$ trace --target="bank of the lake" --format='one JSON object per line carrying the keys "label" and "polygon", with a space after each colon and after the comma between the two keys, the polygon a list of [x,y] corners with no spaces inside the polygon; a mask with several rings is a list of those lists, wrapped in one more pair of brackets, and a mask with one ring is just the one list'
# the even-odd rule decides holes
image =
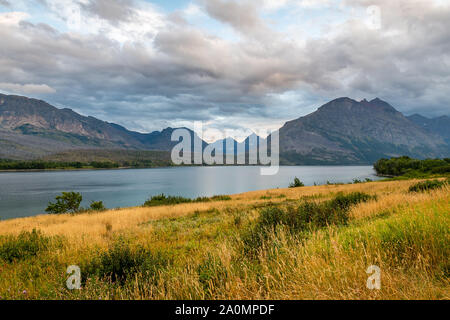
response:
{"label": "bank of the lake", "polygon": [[261,176],[260,166],[220,166],[218,167],[176,167],[145,169],[61,171],[29,172],[6,172],[0,173],[0,219],[7,219],[37,215],[43,213],[49,201],[53,201],[55,197],[63,191],[74,191],[82,193],[84,201],[82,205],[86,206],[92,201],[103,201],[108,208],[141,206],[149,196],[160,194],[174,195],[192,198],[222,194],[227,195],[252,191],[287,187],[295,177],[300,178],[306,185],[325,184],[329,181],[347,183],[354,179],[363,180],[367,178],[375,180],[379,179],[371,166],[282,166],[276,176]]}
{"label": "bank of the lake", "polygon": [[[434,190],[410,192],[411,187],[418,184],[417,180],[314,186],[256,191],[233,195],[226,200],[119,209],[96,213],[45,215],[0,221],[0,298],[6,299],[246,299],[256,300],[273,299],[428,299],[441,300],[450,299],[449,265],[450,245],[450,191],[447,183]],[[79,266],[82,278],[81,290],[70,290],[65,287],[68,266]],[[369,290],[367,268],[373,264],[381,270],[381,290]]]}

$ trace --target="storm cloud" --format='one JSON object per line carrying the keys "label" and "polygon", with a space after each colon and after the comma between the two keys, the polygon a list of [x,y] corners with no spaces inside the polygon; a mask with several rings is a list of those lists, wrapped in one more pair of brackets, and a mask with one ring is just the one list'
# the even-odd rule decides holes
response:
{"label": "storm cloud", "polygon": [[[47,1],[43,7],[47,14],[67,24],[65,28],[58,24],[33,19],[35,12],[17,11],[13,4],[0,14],[0,37],[2,44],[0,51],[0,91],[41,97],[58,106],[70,107],[81,113],[120,123],[131,129],[149,131],[167,126],[188,125],[191,120],[202,120],[212,127],[234,128],[243,127],[276,127],[286,121],[309,113],[326,101],[341,96],[348,96],[358,99],[380,97],[390,102],[402,112],[436,116],[450,113],[450,6],[441,1],[411,0],[392,1],[382,0],[361,1],[347,0],[338,7],[333,7],[333,1],[323,1],[326,12],[338,12],[340,19],[335,21],[326,16],[321,17],[317,8],[311,9],[307,1],[285,1],[275,6],[272,2],[219,0],[202,0],[195,3],[199,15],[226,31],[226,36],[216,29],[210,29],[199,23],[183,9],[168,13],[154,5],[132,0]],[[284,23],[284,14],[294,18],[306,10],[314,10],[321,31],[311,32],[306,21]],[[375,4],[381,9],[381,27],[375,30],[367,24],[366,7]]]}

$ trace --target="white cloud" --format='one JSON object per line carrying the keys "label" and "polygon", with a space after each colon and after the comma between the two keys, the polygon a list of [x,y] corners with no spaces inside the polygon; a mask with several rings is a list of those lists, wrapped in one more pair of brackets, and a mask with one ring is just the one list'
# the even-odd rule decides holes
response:
{"label": "white cloud", "polygon": [[100,34],[120,43],[131,42],[146,42],[155,37],[156,33],[166,26],[165,17],[154,8],[156,7],[144,2],[139,2],[138,6],[133,5],[133,2],[125,0],[80,0],[76,1],[70,0],[46,0],[47,7],[55,16],[64,22],[70,32],[89,34]]}
{"label": "white cloud", "polygon": [[49,94],[56,93],[56,90],[45,84],[26,84],[8,83],[0,82],[0,90],[2,90],[6,92],[18,94]]}
{"label": "white cloud", "polygon": [[7,25],[16,25],[20,23],[20,22],[29,18],[29,14],[28,14],[24,12],[7,12],[5,13],[0,13],[0,24]]}

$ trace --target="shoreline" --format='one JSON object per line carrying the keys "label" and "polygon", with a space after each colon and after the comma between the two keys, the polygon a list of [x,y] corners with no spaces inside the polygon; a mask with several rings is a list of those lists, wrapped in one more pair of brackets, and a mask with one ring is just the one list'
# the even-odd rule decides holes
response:
{"label": "shoreline", "polygon": [[[389,181],[389,182],[274,189],[236,194],[226,201],[186,203],[153,207],[136,207],[73,215],[44,215],[0,221],[0,235],[5,246],[4,254],[14,257],[2,264],[2,281],[0,292],[4,299],[57,300],[109,299],[124,300],[136,299],[161,300],[192,299],[192,286],[200,293],[195,298],[204,298],[209,292],[200,276],[205,274],[211,279],[227,279],[229,285],[214,287],[218,299],[250,298],[256,300],[267,297],[265,291],[262,296],[255,290],[268,281],[267,288],[274,299],[307,299],[320,294],[329,299],[342,298],[342,286],[335,288],[337,279],[349,289],[345,297],[349,299],[393,299],[404,298],[417,299],[442,298],[448,291],[448,285],[442,277],[448,252],[446,226],[449,222],[449,187],[419,194],[407,192],[415,181]],[[336,207],[332,206],[341,191],[349,206],[339,212],[347,219],[345,223],[321,224],[319,219],[311,219],[311,225],[296,224],[297,219],[305,219],[302,203],[306,200],[312,210],[306,218],[324,213],[333,215]],[[367,265],[373,262],[394,268],[383,268],[383,290],[375,296],[368,290],[361,290],[367,281]],[[81,291],[60,290],[67,277],[67,266],[79,266],[82,273],[93,281],[85,281]],[[295,219],[282,220],[283,228],[274,228],[277,233],[267,235],[261,227],[277,227],[277,219],[269,220],[270,225],[262,225],[262,213],[287,214]],[[111,272],[120,273],[123,269],[131,275],[122,282],[111,282]],[[397,253],[410,252],[412,246],[414,255],[400,261]],[[153,282],[147,270],[155,270],[157,282]],[[264,281],[260,282],[261,266],[268,266],[264,271]],[[405,270],[408,263],[416,260],[420,263]],[[317,287],[317,279],[325,279],[321,286]],[[264,242],[250,241],[256,237],[262,238]],[[120,263],[110,267],[112,258]],[[36,252],[31,250],[38,246],[43,249]],[[128,290],[137,287],[147,291]],[[403,281],[390,281],[385,279],[400,279]],[[431,279],[425,282],[416,279]]]}
{"label": "shoreline", "polygon": [[[107,168],[66,168],[44,169],[9,169],[11,170],[4,169],[0,169],[0,173],[17,172],[52,172],[75,171],[95,171],[118,170],[143,169],[158,169],[171,168],[194,167],[203,167],[207,168],[216,167],[264,167],[264,165],[173,165],[169,166],[165,166],[143,167],[129,167]],[[280,165],[280,167],[364,167],[373,166],[370,164],[319,164],[315,165]],[[377,175],[377,176],[391,178],[395,176],[385,176]]]}
{"label": "shoreline", "polygon": [[[292,188],[287,187],[285,188],[260,189],[247,191],[245,192],[229,194],[223,194],[225,195],[234,198],[241,196],[251,195],[257,193],[265,193],[269,194],[274,192],[276,193],[280,192],[284,190],[291,191],[298,190],[302,189],[305,190],[309,188],[332,187],[356,185],[371,183],[390,182],[389,180],[385,179],[380,179],[367,182],[357,183],[357,184],[349,182],[349,183],[324,184],[312,185],[305,185],[304,187]],[[55,214],[51,214],[43,212],[38,214],[30,215],[21,217],[5,218],[6,219],[0,218],[0,223],[3,221],[9,221],[19,219],[26,219],[39,217],[46,216],[53,216],[57,217],[64,216],[70,216],[70,217],[83,215],[84,214],[93,214],[105,212],[114,212],[126,210],[130,210],[140,208],[148,208],[169,207],[179,205],[179,204],[170,205],[168,204],[158,206],[150,207],[146,207],[142,205],[136,205],[112,208],[108,208],[104,211],[96,212],[83,212],[75,213]]]}
{"label": "shoreline", "polygon": [[[194,206],[203,204],[208,205],[224,201],[209,201],[211,202],[199,203],[192,202],[190,203],[168,204],[164,204],[157,206],[152,206],[146,207],[142,205],[131,206],[112,208],[108,208],[104,211],[94,212],[66,213],[60,214],[51,214],[43,212],[35,215],[3,219],[0,219],[0,224],[3,222],[10,222],[15,220],[28,219],[39,219],[43,217],[54,217],[58,218],[67,217],[77,217],[87,215],[91,216],[101,214],[138,209],[149,210],[151,211],[160,208],[174,208],[178,206]],[[238,193],[228,194],[226,195],[235,200],[241,200],[248,197],[252,198],[253,195],[258,194],[270,194],[272,195],[284,192],[291,193],[301,193],[313,190],[314,189],[320,189],[333,187],[340,188],[345,188],[346,186],[361,185],[372,183],[382,182],[385,180],[376,180],[378,181],[365,182],[358,184],[351,183],[337,184],[308,185],[303,187],[293,188],[285,187],[287,188],[278,188],[254,190]],[[264,203],[265,199],[257,198]],[[226,204],[229,201],[225,201]]]}

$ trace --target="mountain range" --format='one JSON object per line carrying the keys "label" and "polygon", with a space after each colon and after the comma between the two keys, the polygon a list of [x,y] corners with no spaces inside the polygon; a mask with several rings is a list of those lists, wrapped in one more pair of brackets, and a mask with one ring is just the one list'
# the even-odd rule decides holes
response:
{"label": "mountain range", "polygon": [[[370,164],[382,157],[390,157],[404,155],[420,158],[437,157],[450,157],[450,118],[446,116],[430,119],[417,115],[406,117],[386,102],[379,99],[358,101],[348,98],[339,98],[322,106],[314,113],[286,123],[280,130],[280,154],[282,164]],[[71,151],[127,150],[132,151],[153,150],[169,152],[177,142],[170,141],[174,127],[146,134],[128,130],[120,125],[81,115],[70,109],[59,109],[41,100],[18,96],[0,94],[0,159],[28,159],[51,158],[56,154],[66,154],[70,157]],[[244,142],[247,151],[255,146],[249,144],[248,137]],[[193,131],[188,129],[192,138],[200,139]],[[214,143],[220,148],[224,141],[218,141]],[[203,140],[203,146],[208,145]]]}
{"label": "mountain range", "polygon": [[[79,149],[112,149],[169,151],[178,143],[170,141],[174,128],[167,128],[163,130],[145,134],[128,130],[120,125],[110,123],[91,117],[85,117],[69,109],[59,109],[43,101],[25,97],[0,94],[0,158],[17,159],[31,159],[46,156],[53,153]],[[193,137],[193,131],[188,129]]]}
{"label": "mountain range", "polygon": [[[378,98],[371,101],[364,100],[358,101],[348,98],[339,98],[322,106],[315,112],[306,116],[286,123],[280,130],[280,152],[284,163],[298,164],[327,163],[352,164],[365,163],[372,163],[380,158],[404,155],[419,158],[447,157],[450,153],[449,145],[438,132],[427,130],[422,126],[409,119],[386,102]],[[450,124],[447,116],[447,129]]]}
{"label": "mountain range", "polygon": [[424,129],[428,132],[440,136],[444,139],[447,144],[450,144],[450,116],[443,116],[431,119],[422,116],[418,114],[415,114],[407,118]]}

